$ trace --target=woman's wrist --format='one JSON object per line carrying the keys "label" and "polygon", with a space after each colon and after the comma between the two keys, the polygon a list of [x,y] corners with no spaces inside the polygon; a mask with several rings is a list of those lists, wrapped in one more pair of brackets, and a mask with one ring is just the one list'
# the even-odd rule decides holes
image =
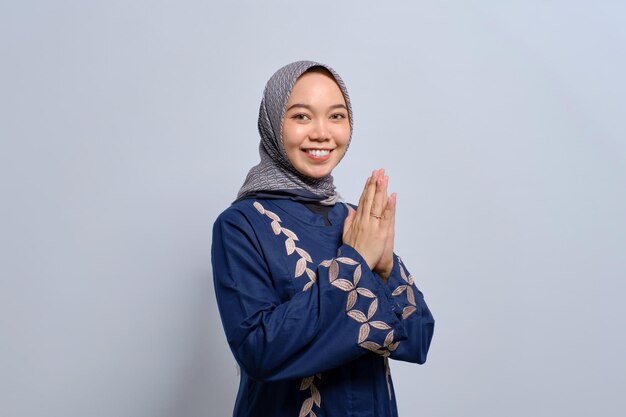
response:
{"label": "woman's wrist", "polygon": [[349,245],[354,248],[365,261],[369,268],[369,269],[373,271],[375,266],[376,266],[376,262],[372,260],[370,255],[368,251],[363,247],[357,243],[353,244],[348,243],[348,246]]}

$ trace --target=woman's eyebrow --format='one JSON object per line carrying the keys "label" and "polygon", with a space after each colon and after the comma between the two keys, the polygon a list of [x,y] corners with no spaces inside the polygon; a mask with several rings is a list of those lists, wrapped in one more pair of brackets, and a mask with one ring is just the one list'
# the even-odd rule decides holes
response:
{"label": "woman's eyebrow", "polygon": [[296,103],[290,106],[290,107],[285,110],[288,111],[294,108],[299,107],[305,108],[309,110],[312,110],[311,106],[306,104],[298,103]]}
{"label": "woman's eyebrow", "polygon": [[342,108],[346,110],[347,110],[347,109],[346,105],[342,104],[337,104],[330,106],[329,110],[330,109]]}
{"label": "woman's eyebrow", "polygon": [[[311,111],[313,110],[311,105],[300,103],[294,103],[293,105],[289,106],[290,107],[286,109],[286,112],[294,108],[300,107],[305,108]],[[330,110],[338,108],[342,108],[346,110],[347,110],[347,107],[343,104],[335,104],[331,106],[330,105],[329,110]]]}

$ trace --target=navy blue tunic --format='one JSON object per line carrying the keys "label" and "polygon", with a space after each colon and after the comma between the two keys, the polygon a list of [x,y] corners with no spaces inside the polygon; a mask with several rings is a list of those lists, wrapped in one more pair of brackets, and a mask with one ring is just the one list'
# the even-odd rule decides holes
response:
{"label": "navy blue tunic", "polygon": [[248,199],[236,203],[223,212],[214,223],[212,253],[213,273],[218,306],[229,345],[241,369],[241,379],[233,416],[239,417],[335,417],[398,416],[387,358],[419,363],[425,362],[433,332],[434,320],[419,290],[399,257],[394,256],[394,267],[387,283],[374,273],[355,249],[342,243],[343,222],[347,214],[346,206],[338,203],[328,213],[329,226],[320,214],[312,212],[301,203],[286,199]]}

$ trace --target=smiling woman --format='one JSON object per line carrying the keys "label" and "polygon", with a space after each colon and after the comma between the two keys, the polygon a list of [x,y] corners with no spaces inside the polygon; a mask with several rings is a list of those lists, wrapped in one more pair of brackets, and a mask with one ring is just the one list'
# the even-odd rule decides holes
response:
{"label": "smiling woman", "polygon": [[394,250],[396,195],[387,193],[388,178],[382,170],[375,170],[367,180],[357,208],[339,201],[331,173],[346,153],[351,139],[353,116],[345,84],[331,67],[310,61],[299,61],[280,68],[267,83],[260,108],[259,123],[261,162],[250,170],[235,202],[218,217],[213,228],[212,262],[217,301],[228,342],[241,370],[241,380],[233,416],[311,417],[332,416],[398,416],[388,358],[419,363],[425,362],[434,328],[434,320],[412,277]]}
{"label": "smiling woman", "polygon": [[320,178],[329,175],[344,155],[350,138],[351,129],[348,116],[348,111],[343,94],[329,71],[315,70],[305,72],[297,81],[289,97],[282,127],[283,145],[288,158],[296,170],[305,175],[312,178]]}

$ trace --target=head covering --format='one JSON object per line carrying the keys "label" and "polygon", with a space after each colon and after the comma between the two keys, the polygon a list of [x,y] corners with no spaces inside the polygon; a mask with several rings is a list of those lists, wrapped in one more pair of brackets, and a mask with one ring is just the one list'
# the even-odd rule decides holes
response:
{"label": "head covering", "polygon": [[336,203],[339,197],[330,174],[321,178],[310,178],[298,172],[289,160],[283,145],[282,132],[282,124],[289,96],[298,78],[308,70],[314,67],[321,67],[327,69],[334,78],[343,94],[347,106],[351,133],[353,120],[351,105],[345,84],[337,73],[327,65],[311,61],[298,61],[280,68],[269,80],[266,85],[260,107],[258,123],[258,128],[261,138],[259,148],[261,162],[250,170],[238,194],[238,200],[261,192],[270,192],[275,195],[305,195],[308,199],[318,200],[321,204],[332,205]]}

